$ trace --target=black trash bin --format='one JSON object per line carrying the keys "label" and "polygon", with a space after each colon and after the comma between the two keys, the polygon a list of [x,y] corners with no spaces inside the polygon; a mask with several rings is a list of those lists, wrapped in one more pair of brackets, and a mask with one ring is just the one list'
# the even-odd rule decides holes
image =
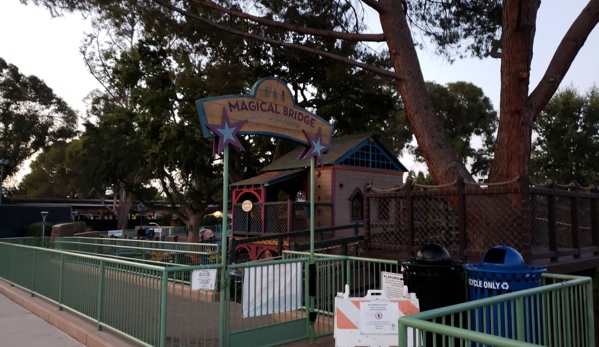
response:
{"label": "black trash bin", "polygon": [[401,262],[404,282],[408,287],[409,291],[415,293],[419,301],[420,311],[424,311],[465,302],[465,282],[463,274],[463,268],[461,263],[452,261],[449,252],[443,247],[435,242],[424,246],[418,250],[415,259],[411,260],[405,260]]}
{"label": "black trash bin", "polygon": [[[481,263],[463,265],[464,269],[467,273],[469,300],[475,300],[537,287],[541,285],[541,274],[546,271],[545,267],[529,265],[525,264],[524,259],[515,249],[507,246],[496,246],[485,253]],[[515,315],[515,307],[510,303],[506,305],[498,304],[472,311],[473,317],[479,316],[472,320],[472,329],[478,331],[513,339],[517,339]],[[524,311],[527,342],[532,343],[543,344],[542,337],[543,318],[541,310],[542,304],[539,296],[524,297]]]}

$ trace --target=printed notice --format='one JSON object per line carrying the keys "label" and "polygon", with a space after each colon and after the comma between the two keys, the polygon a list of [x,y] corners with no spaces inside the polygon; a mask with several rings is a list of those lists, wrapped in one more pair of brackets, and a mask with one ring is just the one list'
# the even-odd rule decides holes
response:
{"label": "printed notice", "polygon": [[389,299],[404,299],[404,283],[402,274],[386,272],[381,272],[381,289]]}
{"label": "printed notice", "polygon": [[193,290],[214,290],[216,281],[217,269],[198,269],[192,271],[191,288]]}
{"label": "printed notice", "polygon": [[397,302],[379,301],[374,301],[370,302],[360,302],[360,332],[365,335],[372,334],[397,334],[398,330],[397,326],[400,315],[399,307]]}

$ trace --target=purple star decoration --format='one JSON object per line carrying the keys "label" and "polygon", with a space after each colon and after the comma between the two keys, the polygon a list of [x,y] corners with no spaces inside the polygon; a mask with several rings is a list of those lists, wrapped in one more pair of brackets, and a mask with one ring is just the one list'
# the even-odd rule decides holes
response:
{"label": "purple star decoration", "polygon": [[308,140],[310,147],[306,147],[302,152],[298,158],[299,159],[303,159],[311,157],[316,156],[318,162],[320,166],[323,166],[322,156],[330,147],[330,145],[322,145],[322,140],[321,129],[320,126],[315,137],[312,137],[309,133],[304,130],[303,129],[304,133]]}
{"label": "purple star decoration", "polygon": [[206,124],[206,126],[214,132],[218,137],[218,147],[214,154],[218,153],[222,153],[225,147],[230,144],[236,148],[241,151],[245,151],[237,136],[238,132],[247,120],[243,120],[235,123],[231,123],[228,116],[226,109],[223,107],[222,121],[220,125]]}

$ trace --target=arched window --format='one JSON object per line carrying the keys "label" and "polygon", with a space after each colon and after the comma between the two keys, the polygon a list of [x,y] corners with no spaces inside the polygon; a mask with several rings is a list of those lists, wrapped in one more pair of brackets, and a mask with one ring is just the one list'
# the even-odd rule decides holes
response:
{"label": "arched window", "polygon": [[359,188],[356,188],[352,194],[349,199],[350,203],[350,222],[362,222],[364,218],[363,219],[364,198],[363,194]]}

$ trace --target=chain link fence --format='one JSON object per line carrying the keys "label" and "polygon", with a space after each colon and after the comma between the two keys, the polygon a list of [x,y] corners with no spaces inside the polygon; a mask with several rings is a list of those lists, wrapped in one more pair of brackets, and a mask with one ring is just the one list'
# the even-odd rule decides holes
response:
{"label": "chain link fence", "polygon": [[441,186],[431,186],[417,185],[410,181],[400,187],[384,190],[378,189],[371,185],[367,189],[365,209],[365,241],[369,251],[386,251],[393,250],[406,257],[412,257],[415,251],[427,243],[438,243],[448,249],[452,255],[463,260],[478,261],[485,251],[497,245],[507,245],[521,252],[527,261],[588,253],[599,253],[599,228],[597,203],[599,194],[594,187],[582,188],[574,183],[563,187],[550,181],[544,185],[536,185],[530,182],[526,175],[512,181],[496,184],[477,184],[473,182],[459,181]]}

